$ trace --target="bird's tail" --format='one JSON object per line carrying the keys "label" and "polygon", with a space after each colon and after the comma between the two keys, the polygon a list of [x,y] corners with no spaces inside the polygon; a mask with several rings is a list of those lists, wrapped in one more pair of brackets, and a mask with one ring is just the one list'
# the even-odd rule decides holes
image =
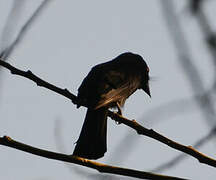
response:
{"label": "bird's tail", "polygon": [[75,148],[73,154],[74,155],[89,159],[97,159],[104,156],[104,152],[105,153],[107,149],[107,145],[106,141],[107,137],[107,115],[108,109],[104,107],[97,109],[88,109],[86,115],[82,129],[78,140]]}

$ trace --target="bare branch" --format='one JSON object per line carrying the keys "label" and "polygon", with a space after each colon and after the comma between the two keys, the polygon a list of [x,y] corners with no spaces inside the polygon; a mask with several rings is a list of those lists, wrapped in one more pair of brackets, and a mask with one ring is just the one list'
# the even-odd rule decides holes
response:
{"label": "bare branch", "polygon": [[[172,168],[181,161],[187,157],[189,157],[185,155],[187,154],[180,154],[169,161],[164,163],[152,170],[150,171],[153,172],[161,172],[172,167]],[[215,137],[216,131],[216,127],[212,129],[208,134],[197,141],[193,146],[193,147],[197,149],[204,145],[204,144],[208,142],[214,137]]]}
{"label": "bare branch", "polygon": [[[169,31],[178,55],[179,62],[185,75],[187,75],[187,77],[190,83],[191,87],[191,88],[196,95],[203,94],[206,90],[206,89],[203,82],[199,72],[194,64],[191,59],[191,55],[189,49],[190,49],[188,44],[186,40],[181,26],[178,18],[174,10],[174,5],[172,0],[165,0],[163,1],[159,1],[161,4],[163,14],[167,24],[168,28]],[[206,94],[206,96],[200,96],[200,98],[197,98],[196,101],[200,108],[200,110],[203,114],[204,117],[206,121],[210,127],[215,126],[215,111],[213,107],[213,103],[211,98],[209,94]]]}
{"label": "bare branch", "polygon": [[[192,97],[176,100],[166,104],[164,104],[146,112],[144,114],[140,119],[145,119],[145,125],[149,126],[159,121],[166,120],[181,113],[190,112],[195,109],[195,103],[199,100],[205,101],[206,97],[212,94],[209,93],[214,93],[216,87],[216,81],[214,86],[208,90],[200,93]],[[215,52],[216,46],[216,34],[213,32],[202,8],[204,2],[201,0],[190,0],[190,9],[195,16],[197,12],[197,17],[199,20],[203,31],[206,35],[206,39],[211,50],[215,50],[211,52],[216,61],[216,50]],[[118,145],[115,150],[117,153],[111,158],[116,159],[115,157],[121,158],[121,157],[125,159],[124,154],[128,154],[134,146],[127,147],[128,142],[135,144],[137,142],[137,138],[127,133],[124,138]],[[190,55],[187,47],[185,51],[181,52],[180,47],[182,46],[187,42],[183,40],[179,42],[179,38],[177,37],[175,41],[176,45],[178,42],[178,48],[179,54],[184,54],[190,59]],[[168,162],[163,164],[165,168],[170,167],[175,163],[179,162],[183,158],[178,157],[189,157],[184,154],[178,156],[174,159]],[[166,12],[166,19],[170,22],[175,20],[171,20],[178,17],[174,16],[173,18],[173,12],[172,9]],[[178,30],[174,31],[173,24],[180,24],[175,22],[170,23],[170,31],[175,32],[177,36],[179,36]],[[199,74],[192,67],[191,69],[195,72],[194,75]],[[183,33],[179,34],[183,37]],[[164,10],[166,8],[163,6]],[[168,17],[168,13],[169,15],[171,17]],[[192,63],[191,65],[195,67]],[[206,140],[203,144],[207,142]],[[171,34],[174,36],[174,33]],[[161,2],[165,4],[167,3]],[[188,71],[190,71],[189,67]],[[171,28],[172,25],[172,30]],[[194,85],[196,84],[191,84]],[[159,168],[160,169],[161,165]]]}
{"label": "bare branch", "polygon": [[0,144],[3,145],[13,148],[36,155],[50,159],[62,161],[76,164],[95,169],[102,173],[108,173],[126,176],[139,178],[144,179],[148,179],[169,180],[184,180],[183,178],[179,178],[175,177],[161,175],[148,172],[141,171],[113,166],[108,165],[96,162],[83,158],[75,156],[58,153],[40,149],[24,144],[14,140],[7,136],[3,136],[5,137],[0,137]]}
{"label": "bare branch", "polygon": [[[13,38],[10,36],[14,34],[14,28],[19,19],[21,12],[22,14],[22,9],[26,2],[26,0],[18,1],[15,0],[13,3],[13,6],[10,14],[7,20],[7,22],[4,28],[2,36],[2,40],[3,46],[1,44],[0,49],[0,58],[6,61],[11,54],[12,54],[14,50],[22,41],[27,32],[35,21],[39,16],[48,4],[48,3],[52,1],[48,0],[44,0],[33,13],[31,16],[25,23],[21,28],[14,40],[10,39]],[[2,72],[0,68],[0,82],[2,77]]]}
{"label": "bare branch", "polygon": [[[109,110],[108,115],[108,116],[115,120],[120,122],[132,128],[137,131],[138,134],[145,135],[161,142],[175,149],[190,155],[197,159],[202,163],[207,164],[211,166],[216,167],[216,160],[213,159],[201,153],[196,150],[191,146],[185,146],[163,136],[151,129],[148,129],[144,127],[139,124],[134,120],[130,121],[132,120],[127,119],[120,115]],[[23,71],[18,69],[14,67],[8,63],[1,60],[0,61],[0,65],[10,70],[12,74],[14,74],[25,77],[33,81],[38,85],[49,89],[70,99],[71,99],[75,105],[77,101],[77,97],[71,93],[66,89],[62,89],[51,84],[43,80],[35,75],[30,71]]]}
{"label": "bare branch", "polygon": [[1,36],[0,43],[1,41],[0,49],[0,53],[1,53],[0,57],[2,57],[3,58],[6,47],[7,48],[11,45],[16,34],[15,32],[16,30],[17,25],[18,25],[21,18],[20,18],[22,14],[24,11],[24,7],[26,3],[26,0],[20,0],[18,1],[13,1],[12,6],[12,7],[8,16],[5,24],[2,31]]}
{"label": "bare branch", "polygon": [[204,1],[202,0],[190,0],[189,5],[189,6],[191,13],[196,14],[200,9],[203,4]]}
{"label": "bare branch", "polygon": [[[44,0],[35,11],[32,15],[22,27],[20,31],[19,31],[17,36],[15,40],[12,43],[12,44],[7,47],[3,51],[2,53],[1,51],[0,57],[4,60],[6,60],[10,55],[13,51],[16,46],[20,43],[24,36],[27,32],[31,26],[35,21],[36,19],[42,12],[45,8],[46,6],[47,8],[48,3],[52,1],[49,0]],[[18,4],[18,1],[17,2]],[[16,4],[15,5],[16,7]]]}
{"label": "bare branch", "polygon": [[33,81],[39,86],[44,87],[50,90],[68,98],[75,104],[76,104],[76,96],[71,93],[66,89],[63,89],[49,83],[43,80],[37,76],[32,73],[32,72],[28,70],[29,71],[23,71],[13,66],[8,63],[3,61],[4,60],[0,60],[0,65],[6,68],[11,71],[12,74],[18,75],[24,77]]}
{"label": "bare branch", "polygon": [[[213,92],[214,88],[215,87],[211,88],[203,94],[193,96],[188,98],[184,98],[176,100],[166,103],[163,104],[153,108],[143,113],[137,120],[139,122],[144,122],[145,126],[150,127],[157,123],[160,123],[180,114],[185,113],[190,113],[196,109],[196,101],[194,101],[198,98],[202,98],[202,96],[206,96],[206,94],[209,94]],[[131,132],[127,132],[117,145],[114,151],[115,152],[112,157],[113,160],[118,159],[118,161],[122,161],[126,159],[126,157],[129,157],[129,155],[133,148],[137,146],[134,144],[136,144],[138,140],[135,134],[131,134]],[[128,144],[129,143],[132,145],[128,146]]]}
{"label": "bare branch", "polygon": [[[59,118],[55,120],[55,122],[54,133],[56,146],[58,151],[63,152],[65,152],[65,148],[66,150],[64,143],[63,144],[63,139],[62,135],[63,129],[61,121],[59,119]],[[90,180],[90,176],[98,176],[98,173],[94,173],[94,174],[91,173],[86,171],[86,169],[84,169],[81,167],[73,167],[69,164],[68,163],[64,163],[67,168],[72,172],[70,173],[74,173],[74,172],[80,175],[81,176],[86,178],[87,176]],[[106,175],[102,175],[100,176],[104,176]]]}
{"label": "bare branch", "polygon": [[[200,7],[195,15],[197,15],[194,17],[196,17],[200,27],[201,31],[203,34],[205,38],[208,49],[212,58],[214,64],[214,68],[216,68],[216,35],[212,27],[211,26],[206,14],[201,5]],[[216,81],[216,79],[214,80],[215,81]]]}
{"label": "bare branch", "polygon": [[115,120],[119,121],[119,122],[124,124],[128,126],[137,131],[138,134],[143,135],[150,137],[175,149],[185,153],[199,160],[200,164],[201,163],[207,164],[211,166],[216,167],[216,160],[205,155],[201,153],[195,149],[191,146],[185,146],[174,141],[156,132],[152,129],[148,129],[142,126],[134,120],[131,120],[127,119],[120,115],[116,113],[109,111],[108,114],[108,116]]}

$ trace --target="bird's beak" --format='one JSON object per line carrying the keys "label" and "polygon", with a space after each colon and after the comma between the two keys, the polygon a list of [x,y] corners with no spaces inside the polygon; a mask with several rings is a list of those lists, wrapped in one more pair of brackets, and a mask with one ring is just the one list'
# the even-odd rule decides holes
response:
{"label": "bird's beak", "polygon": [[149,84],[148,83],[144,85],[146,86],[143,87],[143,89],[149,96],[151,99],[150,87],[149,89]]}

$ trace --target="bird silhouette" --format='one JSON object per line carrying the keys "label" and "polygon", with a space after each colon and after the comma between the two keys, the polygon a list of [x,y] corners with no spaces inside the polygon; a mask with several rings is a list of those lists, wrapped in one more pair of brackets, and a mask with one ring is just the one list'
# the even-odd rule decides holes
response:
{"label": "bird silhouette", "polygon": [[149,69],[146,63],[140,55],[128,52],[122,54],[110,61],[94,66],[89,73],[85,78],[81,84],[78,90],[77,103],[77,107],[84,105],[88,107],[84,122],[79,138],[77,142],[74,150],[73,155],[78,156],[89,159],[97,159],[103,157],[105,152],[107,151],[107,117],[108,109],[113,107],[117,107],[121,115],[121,108],[124,104],[127,98],[132,94],[138,89],[143,89],[150,97],[149,80]]}

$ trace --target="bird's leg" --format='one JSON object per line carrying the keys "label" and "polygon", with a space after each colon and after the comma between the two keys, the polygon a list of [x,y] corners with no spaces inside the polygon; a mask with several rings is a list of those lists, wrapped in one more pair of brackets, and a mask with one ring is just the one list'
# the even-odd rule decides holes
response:
{"label": "bird's leg", "polygon": [[116,104],[118,111],[117,113],[120,115],[122,115],[122,112],[119,102],[116,102]]}
{"label": "bird's leg", "polygon": [[[122,115],[122,112],[119,102],[116,102],[116,104],[118,111],[117,113],[120,115]],[[117,123],[115,124],[120,124],[122,123],[118,121],[114,121]]]}

